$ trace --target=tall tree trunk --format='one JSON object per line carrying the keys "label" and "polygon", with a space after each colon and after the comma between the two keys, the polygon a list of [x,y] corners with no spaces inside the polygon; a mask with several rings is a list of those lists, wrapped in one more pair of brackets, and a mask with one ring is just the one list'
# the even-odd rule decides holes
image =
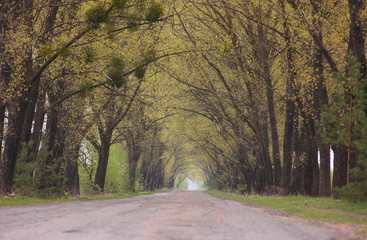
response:
{"label": "tall tree trunk", "polygon": [[[302,116],[304,119],[304,125],[306,136],[306,140],[305,144],[307,149],[307,159],[305,163],[304,181],[303,184],[306,193],[309,194],[309,190],[311,187],[311,196],[319,196],[319,175],[318,154],[318,150],[315,138],[314,120],[310,114],[306,114],[302,111]],[[312,188],[311,186],[307,186],[304,184],[310,184],[308,183],[312,183]],[[312,177],[312,181],[310,181],[309,177]]]}
{"label": "tall tree trunk", "polygon": [[[0,195],[9,194],[12,190],[13,181],[15,170],[16,160],[17,160],[21,144],[21,137],[27,104],[27,99],[29,95],[29,90],[26,89],[30,87],[30,85],[28,77],[32,75],[33,59],[32,54],[33,54],[31,46],[26,46],[20,68],[25,76],[19,79],[19,87],[17,88],[18,94],[17,96],[12,96],[12,99],[1,99],[3,100],[8,111],[8,126],[5,139],[3,157],[0,163]],[[3,34],[7,27],[7,21],[14,21],[11,22],[13,29],[11,30],[17,30],[18,13],[19,15],[21,12],[21,17],[26,23],[24,32],[30,36],[32,31],[33,18],[31,9],[33,8],[33,0],[18,2],[20,3],[8,2],[4,3],[4,10],[12,12],[7,19],[1,17],[1,29]],[[4,62],[6,63],[1,63],[1,77],[4,77],[2,84],[11,81],[11,70],[10,63]],[[0,43],[0,51],[4,47],[3,43]],[[14,7],[10,5],[14,3]]]}
{"label": "tall tree trunk", "polygon": [[[365,45],[365,41],[364,36],[365,30],[362,25],[362,19],[361,14],[365,11],[366,5],[365,0],[348,0],[349,11],[350,17],[350,23],[349,42],[348,49],[357,59],[360,64],[361,62],[361,68],[362,78],[367,76],[366,56]],[[367,85],[366,88],[367,91]]]}
{"label": "tall tree trunk", "polygon": [[338,146],[333,146],[334,156],[334,169],[332,189],[332,193],[333,197],[338,198],[339,198],[339,194],[337,193],[336,189],[344,186],[347,185],[348,174],[347,167],[348,167],[347,160],[348,151],[345,145],[336,145]]}
{"label": "tall tree trunk", "polygon": [[241,144],[240,144],[236,147],[238,148],[237,159],[239,163],[239,168],[243,174],[244,176],[247,187],[246,191],[249,193],[251,193],[254,186],[254,172],[252,164],[250,164],[246,150],[245,146]]}
{"label": "tall tree trunk", "polygon": [[272,149],[272,153],[274,165],[274,183],[276,186],[280,186],[281,182],[281,168],[280,155],[279,144],[278,131],[276,118],[274,104],[274,98],[273,87],[270,75],[270,69],[266,67],[266,88],[267,102],[269,119],[271,136]]}
{"label": "tall tree trunk", "polygon": [[[325,107],[328,107],[328,99],[326,86],[325,82],[323,60],[323,54],[320,45],[323,45],[322,23],[321,19],[321,15],[320,11],[319,6],[322,1],[318,0],[311,0],[311,4],[313,8],[313,15],[314,13],[313,24],[315,29],[314,34],[319,41],[320,44],[314,44],[313,55],[313,74],[316,81],[313,92],[314,98],[314,105],[316,118],[319,122],[322,120],[321,115]],[[316,131],[315,133],[315,137],[320,155],[320,181],[319,190],[320,196],[330,196],[331,185],[330,181],[330,147],[322,142],[322,137],[321,139],[320,132],[324,129],[317,129],[317,126],[315,126]]]}
{"label": "tall tree trunk", "polygon": [[34,119],[33,131],[31,136],[32,148],[31,150],[32,156],[29,156],[29,161],[31,162],[35,162],[37,157],[38,152],[40,147],[41,139],[43,134],[42,129],[44,124],[45,118],[44,103],[45,105],[45,92],[41,93],[38,99]]}
{"label": "tall tree trunk", "polygon": [[75,196],[80,195],[79,177],[78,168],[78,162],[79,152],[81,141],[78,142],[80,143],[74,143],[72,147],[68,149],[68,151],[66,157],[66,163],[65,172],[64,176],[66,177],[66,188],[70,195]]}
{"label": "tall tree trunk", "polygon": [[274,165],[274,185],[279,186],[281,182],[281,167],[279,145],[279,141],[278,134],[277,123],[274,104],[274,91],[271,74],[271,66],[270,51],[269,46],[270,44],[267,38],[262,24],[257,24],[258,34],[258,52],[260,65],[262,73],[262,77],[265,83],[267,103],[267,107],[270,127],[271,138],[272,150],[272,154]]}
{"label": "tall tree trunk", "polygon": [[287,68],[286,91],[286,110],[285,114],[286,116],[285,121],[283,143],[283,165],[282,172],[281,185],[285,194],[289,194],[290,190],[291,177],[292,163],[292,144],[293,130],[295,110],[295,106],[293,98],[294,96],[293,88],[296,75],[293,64],[294,60],[293,52],[288,21],[285,11],[284,1],[280,1],[282,9],[283,25],[285,30],[285,34],[284,36],[286,44],[286,54]]}
{"label": "tall tree trunk", "polygon": [[[262,155],[265,171],[266,183],[267,186],[272,186],[274,182],[273,181],[273,171],[272,164],[270,159],[269,150],[269,146],[268,127],[268,123],[266,120],[265,123],[262,124],[261,133],[261,152],[260,154]],[[263,118],[266,119],[266,117]]]}
{"label": "tall tree trunk", "polygon": [[[360,80],[367,78],[367,63],[366,59],[365,38],[365,30],[362,25],[362,15],[366,10],[366,0],[348,0],[350,19],[349,39],[348,46],[348,50],[352,55],[356,57],[358,61],[361,65],[360,71],[362,75]],[[347,171],[349,175],[349,169],[356,167],[361,167],[362,169],[365,167],[358,166],[358,161],[357,159],[359,154],[357,150],[351,145],[353,144],[348,144],[347,165]],[[350,123],[350,135],[354,134],[353,133],[353,125],[354,124]],[[365,94],[367,94],[367,85],[364,85]],[[352,109],[354,108],[353,104],[352,102],[350,107]],[[353,142],[352,136],[350,136],[350,142]],[[354,98],[354,96],[350,96],[350,99]],[[351,181],[355,181],[357,179],[351,179]],[[367,113],[367,109],[365,109],[365,113]],[[343,161],[339,164],[342,165]],[[348,180],[350,176],[347,176]]]}
{"label": "tall tree trunk", "polygon": [[[322,118],[321,114],[325,108],[329,106],[327,92],[324,75],[324,69],[322,61],[323,61],[323,56],[320,50],[316,44],[314,51],[314,60],[313,64],[314,72],[314,76],[316,80],[315,88],[313,93],[314,97],[314,103],[316,119],[322,122]],[[330,149],[329,145],[325,144],[322,139],[320,132],[324,129],[317,129],[317,125],[313,127],[318,130],[315,131],[315,138],[320,156],[320,192],[319,190],[320,196],[330,196],[331,187],[330,168]],[[318,37],[322,42],[322,37],[321,33],[322,32],[318,33]],[[315,124],[315,122],[312,123]]]}
{"label": "tall tree trunk", "polygon": [[104,191],[104,188],[106,177],[108,162],[110,148],[112,136],[112,132],[110,133],[106,133],[100,137],[101,144],[100,145],[98,160],[98,164],[95,176],[94,184],[99,187],[99,190]]}
{"label": "tall tree trunk", "polygon": [[233,192],[234,191],[237,189],[238,181],[238,168],[235,163],[232,162],[231,165],[231,177],[230,188]]}
{"label": "tall tree trunk", "polygon": [[[129,191],[131,192],[135,192],[136,190],[135,185],[136,173],[138,158],[137,156],[133,156],[129,157],[128,171],[129,177]],[[150,185],[149,183],[148,185]]]}
{"label": "tall tree trunk", "polygon": [[[294,161],[291,173],[291,180],[290,193],[295,195],[303,193],[302,192],[302,184],[303,162],[305,161],[304,154],[305,150],[304,143],[305,136],[304,135],[304,131],[300,131],[302,130],[299,125],[298,117],[295,117],[294,130],[293,136],[294,156]],[[311,190],[310,193],[311,195]]]}
{"label": "tall tree trunk", "polygon": [[25,114],[24,124],[23,125],[21,139],[21,143],[24,144],[22,143],[28,144],[31,138],[32,127],[35,113],[35,109],[37,100],[38,99],[40,82],[40,78],[37,78],[32,84],[31,86],[29,95],[27,101],[28,102]]}
{"label": "tall tree trunk", "polygon": [[2,154],[2,150],[3,142],[4,132],[5,116],[5,109],[6,111],[5,105],[0,105],[0,160],[1,162]]}
{"label": "tall tree trunk", "polygon": [[11,193],[13,184],[13,180],[15,171],[15,167],[20,147],[20,137],[21,137],[24,115],[26,107],[26,103],[22,102],[21,98],[18,98],[17,101],[12,103],[7,106],[8,114],[8,125],[6,134],[5,139],[3,155],[2,159],[0,163],[0,195],[6,195]]}

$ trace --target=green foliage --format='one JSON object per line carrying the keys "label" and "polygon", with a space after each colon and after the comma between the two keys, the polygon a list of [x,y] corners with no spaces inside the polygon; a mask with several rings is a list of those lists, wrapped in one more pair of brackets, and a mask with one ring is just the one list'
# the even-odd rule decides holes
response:
{"label": "green foliage", "polygon": [[138,20],[137,20],[132,17],[129,19],[128,19],[126,23],[130,32],[133,32],[138,30],[138,26],[139,24]]}
{"label": "green foliage", "polygon": [[[128,186],[128,177],[127,170],[126,153],[124,149],[121,144],[115,144],[111,146],[110,151],[107,170],[106,174],[106,178],[104,192],[107,193],[120,193],[127,192]],[[96,186],[94,184],[95,171],[97,167],[98,152],[90,144],[86,144],[81,150],[79,156],[79,164],[81,167],[79,168],[80,182],[80,189],[82,195],[92,196],[102,191]]]}
{"label": "green foliage", "polygon": [[83,98],[87,97],[89,93],[93,90],[93,82],[89,81],[86,81],[82,83],[79,87],[79,91],[80,91],[82,92],[78,95],[82,98]]}
{"label": "green foliage", "polygon": [[143,59],[143,63],[149,63],[154,62],[157,58],[157,53],[155,49],[154,48],[150,48],[149,50],[145,52]]}
{"label": "green foliage", "polygon": [[365,182],[351,183],[348,184],[348,185],[337,190],[341,197],[349,201],[353,202],[357,202],[366,201],[367,197],[367,181],[363,181]]}
{"label": "green foliage", "polygon": [[247,191],[247,184],[238,184],[237,186],[237,190],[242,193],[245,193],[243,192]]}
{"label": "green foliage", "polygon": [[150,22],[155,22],[157,21],[163,16],[164,12],[164,8],[162,4],[160,3],[153,2],[148,8],[145,13],[145,19]]}
{"label": "green foliage", "polygon": [[125,65],[123,59],[118,57],[112,57],[110,61],[110,66],[113,68],[121,69],[124,68]]}
{"label": "green foliage", "polygon": [[178,182],[176,187],[177,189],[186,190],[188,189],[189,184],[186,178],[184,179],[183,180]]}
{"label": "green foliage", "polygon": [[119,9],[124,8],[127,2],[127,0],[112,0],[112,6],[115,8]]}
{"label": "green foliage", "polygon": [[59,47],[57,51],[58,51],[59,55],[64,58],[68,57],[69,55],[70,57],[71,52],[70,48],[60,47]]}
{"label": "green foliage", "polygon": [[207,182],[206,181],[206,186],[208,189],[209,190],[217,190],[221,188],[220,183],[217,177],[215,176],[210,176]]}
{"label": "green foliage", "polygon": [[113,68],[108,71],[107,75],[110,79],[110,85],[115,87],[118,88],[122,87],[124,82],[121,70],[114,68]]}
{"label": "green foliage", "polygon": [[365,90],[367,80],[362,78],[361,70],[361,65],[354,56],[349,56],[347,62],[347,72],[346,76],[340,76],[337,81],[337,86],[339,90],[335,105],[325,111],[322,116],[324,120],[321,125],[327,131],[321,132],[325,142],[331,144],[343,144],[348,146],[350,140],[351,146],[357,153],[358,167],[351,170],[351,177],[355,182],[348,185],[339,190],[341,197],[355,201],[360,201],[367,200],[367,127],[367,116],[366,112],[367,106],[367,96]]}
{"label": "green foliage", "polygon": [[[104,195],[98,195],[89,197],[75,198],[67,199],[65,195],[64,198],[56,199],[45,199],[33,198],[22,196],[18,196],[13,198],[5,197],[0,197],[0,206],[7,206],[28,205],[33,204],[52,203],[65,202],[76,201],[97,200],[115,199],[126,198],[148,195],[162,192],[166,192],[169,190],[157,190],[159,191],[150,192],[146,192],[126,193],[122,193],[111,195],[112,194]],[[67,192],[65,192],[66,194],[67,196]]]}
{"label": "green foliage", "polygon": [[31,156],[28,155],[29,150],[31,150],[32,143],[28,144],[30,145],[22,144],[22,145],[17,162],[16,167],[14,181],[16,188],[17,193],[22,195],[33,196],[38,195],[34,191],[37,187],[39,183],[39,173],[40,171],[38,162],[30,162],[29,160]]}
{"label": "green foliage", "polygon": [[127,169],[128,167],[126,157],[126,153],[124,149],[121,144],[115,144],[111,146],[110,151],[106,176],[105,193],[122,193],[127,191],[128,187],[128,176]]}
{"label": "green foliage", "polygon": [[34,162],[31,161],[33,156],[27,154],[32,148],[32,143],[28,144],[29,145],[23,144],[22,149],[18,158],[16,168],[15,174],[14,181],[16,188],[17,193],[24,195],[33,197],[46,198],[55,198],[59,197],[63,195],[65,184],[64,177],[58,174],[58,167],[57,160],[53,160],[53,164],[46,164],[46,162],[49,157],[49,153],[44,149],[40,150],[37,155],[37,160]]}
{"label": "green foliage", "polygon": [[51,56],[53,52],[53,50],[52,45],[48,44],[40,46],[39,52],[41,56],[45,59]]}
{"label": "green foliage", "polygon": [[88,63],[92,63],[93,62],[95,57],[95,53],[94,49],[90,46],[85,46],[82,48],[83,54],[83,56],[84,62],[88,64]]}
{"label": "green foliage", "polygon": [[45,198],[58,198],[64,195],[65,191],[65,181],[66,179],[62,176],[58,174],[58,170],[59,168],[58,163],[61,159],[54,159],[53,163],[51,164],[43,164],[43,166],[41,166],[42,171],[40,179],[40,186],[38,192],[38,197]]}
{"label": "green foliage", "polygon": [[144,77],[147,69],[146,67],[142,67],[138,69],[134,72],[135,77],[139,79],[145,78]]}
{"label": "green foliage", "polygon": [[216,197],[242,201],[260,206],[277,209],[293,214],[296,214],[301,217],[309,219],[347,223],[358,223],[367,224],[367,219],[366,210],[367,206],[367,202],[353,203],[343,200],[338,200],[330,198],[317,198],[306,196],[292,196],[288,197],[272,196],[246,196],[230,193],[224,193],[216,191],[208,191],[206,192]]}
{"label": "green foliage", "polygon": [[95,193],[94,177],[97,166],[98,152],[88,143],[81,147],[79,154],[78,163],[80,167],[78,168],[80,180],[80,191],[82,195],[94,195]]}
{"label": "green foliage", "polygon": [[101,2],[98,2],[97,4],[86,11],[86,19],[92,26],[92,27],[96,29],[99,28],[100,24],[108,22],[108,15],[107,11]]}
{"label": "green foliage", "polygon": [[146,189],[145,189],[143,181],[143,176],[140,174],[136,174],[135,182],[134,186],[135,188],[135,192],[138,192],[148,190]]}
{"label": "green foliage", "polygon": [[118,57],[114,57],[110,60],[110,64],[109,69],[107,75],[109,77],[110,81],[110,85],[115,87],[118,88],[122,87],[124,85],[125,81],[123,74],[124,65],[124,61],[120,58]]}

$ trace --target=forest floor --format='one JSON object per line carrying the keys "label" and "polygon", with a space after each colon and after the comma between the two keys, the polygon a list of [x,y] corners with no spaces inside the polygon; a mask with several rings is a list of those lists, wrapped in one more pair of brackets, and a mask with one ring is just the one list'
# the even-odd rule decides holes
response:
{"label": "forest floor", "polygon": [[139,196],[131,198],[69,202],[38,204],[23,206],[10,206],[0,207],[0,239],[14,240],[31,239],[51,239],[55,240],[62,239],[94,240],[99,239],[125,239],[132,240],[136,239],[147,240],[157,239],[161,240],[206,239],[214,240],[278,239],[286,240],[295,239],[335,239],[364,239],[353,234],[345,224],[329,224],[316,221],[304,220],[283,212],[254,206],[237,201],[215,198],[201,191],[172,191],[151,195]]}

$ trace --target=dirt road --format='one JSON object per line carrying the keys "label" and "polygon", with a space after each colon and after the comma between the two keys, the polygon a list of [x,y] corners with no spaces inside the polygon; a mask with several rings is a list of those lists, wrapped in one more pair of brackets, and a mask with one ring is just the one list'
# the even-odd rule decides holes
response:
{"label": "dirt road", "polygon": [[57,240],[61,239],[94,240],[100,239],[113,240],[117,239],[138,240],[187,240],[205,239],[214,240],[236,240],[269,239],[273,240],[308,239],[316,240],[329,239],[351,239],[344,231],[318,223],[314,223],[287,216],[278,212],[256,207],[251,207],[239,202],[214,198],[200,191],[176,191],[124,199],[72,202],[11,207],[0,207],[0,240],[43,240]]}

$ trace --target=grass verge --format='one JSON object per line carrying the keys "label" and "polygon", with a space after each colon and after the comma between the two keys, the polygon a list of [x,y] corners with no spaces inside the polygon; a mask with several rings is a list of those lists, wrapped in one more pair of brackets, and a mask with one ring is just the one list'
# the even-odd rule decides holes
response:
{"label": "grass verge", "polygon": [[230,193],[225,193],[217,191],[205,191],[209,194],[215,197],[241,201],[259,206],[277,209],[304,218],[313,220],[328,221],[342,223],[349,223],[358,224],[358,233],[360,234],[367,235],[367,202],[354,203],[343,200],[338,200],[331,198],[318,198],[306,196],[290,196],[286,197],[274,196],[246,196]]}
{"label": "grass verge", "polygon": [[111,199],[126,198],[144,195],[148,195],[161,192],[165,192],[169,190],[156,190],[158,191],[150,192],[141,192],[133,193],[113,194],[99,195],[84,197],[83,196],[79,198],[72,198],[50,199],[44,199],[32,198],[23,196],[13,197],[0,197],[0,206],[5,206],[26,205],[33,204],[50,203],[63,202],[87,200],[100,200]]}

